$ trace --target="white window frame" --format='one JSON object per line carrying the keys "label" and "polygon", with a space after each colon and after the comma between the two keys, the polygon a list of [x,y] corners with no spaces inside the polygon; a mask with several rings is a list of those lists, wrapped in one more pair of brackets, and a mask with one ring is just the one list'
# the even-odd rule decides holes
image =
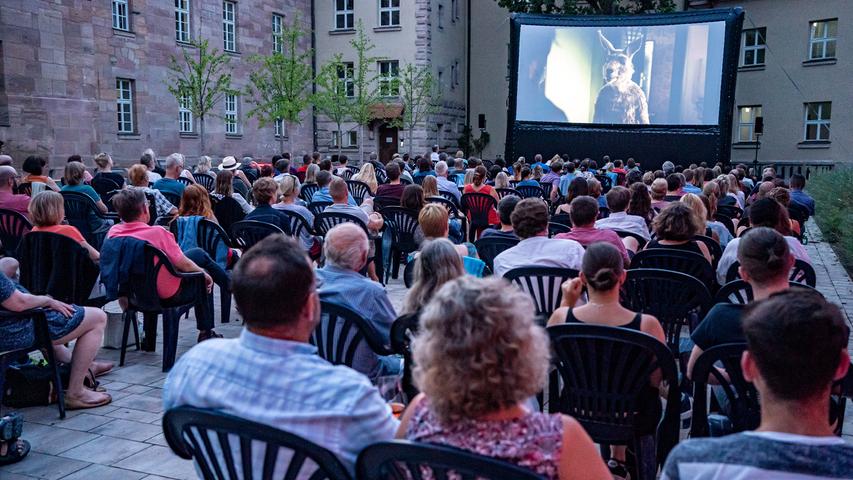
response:
{"label": "white window frame", "polygon": [[273,13],[272,16],[272,24],[271,28],[272,34],[273,53],[283,53],[283,40],[282,35],[285,16],[281,14]]}
{"label": "white window frame", "polygon": [[116,78],[117,105],[117,132],[120,134],[132,134],[136,133],[136,128],[134,116],[134,108],[133,101],[134,89],[133,80],[124,78]]}
{"label": "white window frame", "polygon": [[451,21],[455,23],[458,18],[459,20],[459,0],[451,0],[451,11],[450,15],[451,17]]}
{"label": "white window frame", "polygon": [[190,0],[175,0],[175,31],[176,41],[187,43],[191,41],[190,28]]}
{"label": "white window frame", "polygon": [[130,0],[112,0],[112,28],[117,30],[126,31],[130,31],[130,18],[129,14],[130,10]]}
{"label": "white window frame", "polygon": [[186,95],[182,95],[179,104],[179,133],[194,133],[194,120],[192,112],[189,108],[190,98]]}
{"label": "white window frame", "polygon": [[[838,19],[826,19],[822,20],[811,21],[809,31],[809,60],[819,60],[832,59],[836,58],[837,38]],[[823,25],[823,35],[819,37],[815,36],[818,25]],[[814,56],[814,46],[818,46],[821,52],[821,56]],[[831,23],[835,25],[835,35],[830,36],[829,33]],[[828,46],[832,43],[833,52],[832,56],[827,54]]]}
{"label": "white window frame", "polygon": [[378,62],[379,82],[379,86],[380,96],[388,98],[399,96],[399,60],[383,60]]}
{"label": "white window frame", "polygon": [[[759,66],[765,65],[766,59],[766,27],[760,27],[762,28],[747,29],[742,32],[741,52],[740,66],[744,67]],[[747,45],[747,35],[751,32],[755,32],[754,43],[750,45]],[[748,52],[753,52],[753,59],[752,63],[747,63],[746,57]],[[764,56],[764,60],[760,62],[758,61],[759,53],[760,51]]]}
{"label": "white window frame", "polygon": [[224,97],[224,117],[225,131],[226,135],[240,135],[239,109],[239,96],[235,94],[226,94]]}
{"label": "white window frame", "polygon": [[[333,30],[350,30],[354,29],[354,4],[355,0],[331,0],[333,3],[334,16],[333,14]],[[338,18],[343,19],[343,26],[338,26]],[[343,2],[343,9],[338,8],[338,2]]]}
{"label": "white window frame", "polygon": [[349,130],[345,132],[344,131],[346,143],[343,146],[343,148],[358,148],[358,132],[355,130]]}
{"label": "white window frame", "polygon": [[437,24],[439,29],[443,29],[444,27],[444,5],[441,3],[438,4],[437,13]]}
{"label": "white window frame", "polygon": [[286,140],[288,137],[288,133],[286,125],[283,121],[283,119],[279,118],[274,121],[274,133],[276,138],[281,137],[283,133],[283,135]]}
{"label": "white window frame", "polygon": [[[400,14],[400,0],[379,0],[379,27],[398,27],[401,25]],[[387,16],[387,19],[383,19],[383,14]],[[396,14],[396,23],[394,20],[394,14]]]}
{"label": "white window frame", "polygon": [[[738,138],[737,142],[744,143],[755,142],[757,141],[757,137],[755,133],[755,121],[756,117],[762,116],[762,105],[744,105],[738,107],[738,122],[737,126]],[[745,139],[741,133],[743,128],[749,128],[749,136]],[[750,121],[745,121],[744,117],[747,113],[751,116]]]}
{"label": "white window frame", "polygon": [[[805,104],[804,113],[804,131],[803,140],[807,142],[814,141],[829,141],[831,134],[831,102],[812,102]],[[815,127],[816,138],[808,138],[808,130],[811,125]],[[812,108],[816,114],[816,119],[809,119],[809,112]],[[829,117],[823,118],[825,106],[829,106]],[[821,134],[822,127],[826,127],[826,134],[825,139]]]}
{"label": "white window frame", "polygon": [[223,42],[223,50],[230,52],[237,52],[237,23],[237,3],[229,0],[224,0],[222,3],[222,20]]}
{"label": "white window frame", "polygon": [[[347,98],[355,98],[354,85],[354,62],[342,62],[338,67],[338,80],[343,82],[343,86],[345,90]],[[344,75],[341,75],[342,71]]]}

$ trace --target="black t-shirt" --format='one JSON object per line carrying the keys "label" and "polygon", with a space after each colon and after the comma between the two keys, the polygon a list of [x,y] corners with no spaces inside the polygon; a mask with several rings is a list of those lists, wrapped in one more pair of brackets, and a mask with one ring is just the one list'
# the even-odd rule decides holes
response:
{"label": "black t-shirt", "polygon": [[120,188],[124,186],[125,182],[124,177],[120,174],[116,172],[111,171],[109,172],[100,172],[96,173],[94,177],[102,177],[111,180],[117,184]]}
{"label": "black t-shirt", "polygon": [[696,345],[704,351],[720,344],[744,342],[745,340],[742,329],[741,319],[745,306],[738,304],[725,304],[716,304],[710,311],[692,334],[691,338]]}
{"label": "black t-shirt", "polygon": [[484,230],[481,234],[481,238],[502,238],[515,240],[519,240],[518,236],[513,231],[505,232],[495,228],[489,228]]}

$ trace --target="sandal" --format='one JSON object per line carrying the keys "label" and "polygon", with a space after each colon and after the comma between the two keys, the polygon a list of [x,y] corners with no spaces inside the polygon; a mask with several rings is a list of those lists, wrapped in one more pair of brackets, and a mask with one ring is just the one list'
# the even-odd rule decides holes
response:
{"label": "sandal", "polygon": [[100,386],[100,381],[96,380],[96,376],[92,369],[88,369],[88,375],[84,377],[83,383],[84,387],[97,392],[106,392],[105,388]]}
{"label": "sandal", "polygon": [[86,402],[76,398],[65,396],[65,405],[67,410],[77,410],[94,408],[106,405],[112,401],[112,397],[108,394],[104,394],[104,397],[99,401],[90,402]]}
{"label": "sandal", "polygon": [[30,451],[31,447],[28,441],[21,439],[13,439],[15,445],[7,445],[7,451],[5,455],[0,456],[0,466],[10,465],[18,462],[24,459]]}

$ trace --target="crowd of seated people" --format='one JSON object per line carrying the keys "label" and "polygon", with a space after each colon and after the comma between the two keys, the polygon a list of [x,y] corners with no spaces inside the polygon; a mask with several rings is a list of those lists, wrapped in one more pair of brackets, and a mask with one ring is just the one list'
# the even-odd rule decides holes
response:
{"label": "crowd of seated people", "polygon": [[[239,339],[226,340],[214,330],[213,312],[196,316],[199,345],[178,358],[163,391],[165,408],[186,405],[219,410],[303,436],[337,455],[352,473],[359,451],[372,443],[393,438],[451,446],[525,467],[547,478],[628,478],[632,453],[623,446],[610,446],[606,462],[580,423],[566,415],[542,412],[533,398],[544,389],[550,352],[546,333],[534,320],[535,310],[529,296],[500,278],[515,268],[552,266],[576,270],[580,274],[562,285],[562,301],[547,324],[581,323],[633,329],[665,342],[662,324],[653,316],[622,307],[620,296],[632,258],[643,249],[685,250],[717,263],[718,289],[735,260],[740,263],[739,275],[752,289],[754,300],[749,306],[718,304],[691,331],[692,350],[684,373],[688,378],[699,355],[718,344],[747,341],[744,371],[762,392],[762,408],[774,409],[763,429],[776,435],[755,436],[769,448],[784,451],[786,434],[801,434],[800,425],[828,437],[817,415],[793,423],[780,421],[790,400],[815,409],[829,395],[828,384],[844,375],[849,360],[837,353],[832,374],[825,358],[809,398],[793,395],[780,379],[770,380],[782,359],[764,350],[768,336],[749,327],[774,322],[763,305],[789,293],[788,274],[795,259],[810,261],[800,241],[803,225],[789,218],[785,203],[809,206],[803,179],[791,179],[791,190],[770,171],[753,183],[741,169],[665,166],[646,177],[635,161],[574,161],[564,156],[512,164],[456,158],[451,171],[445,154],[364,163],[352,178],[367,185],[369,195],[357,202],[344,179],[352,162],[305,155],[301,172],[285,157],[266,169],[228,156],[219,163],[214,193],[195,183],[180,154],[167,156],[162,177],[156,178],[157,159],[151,152],[128,170],[126,183],[107,154],[96,156],[97,175],[121,181],[120,191],[101,207],[115,211],[122,222],[111,227],[100,253],[73,227],[63,224],[63,196],[54,192],[16,195],[17,173],[11,166],[0,166],[0,208],[15,208],[33,222],[34,230],[62,234],[80,243],[108,276],[119,267],[107,255],[123,237],[141,240],[160,249],[179,272],[203,272],[208,291],[214,282],[232,292],[245,327]],[[379,355],[361,344],[350,367],[332,366],[309,343],[311,333],[322,320],[320,301],[344,306],[361,315],[388,345],[397,314],[416,315],[419,327],[412,344],[414,383],[421,394],[410,401],[400,422],[393,418],[389,404],[404,366],[400,355]],[[285,210],[301,216],[310,228],[316,220],[309,204],[329,201],[324,212],[352,214],[362,225],[346,223],[333,227],[322,238],[309,228],[297,240],[272,235],[241,254],[228,248],[209,254],[189,240],[202,220],[219,223],[212,204],[227,197],[236,199],[247,218],[289,229]],[[99,374],[113,366],[93,359],[106,322],[101,312],[19,292],[30,303],[3,306],[12,311],[40,304],[52,310],[51,336],[60,345],[78,337],[73,351],[57,346],[57,357],[73,363],[67,403],[74,409],[108,404],[110,395],[86,388],[83,377],[90,367]],[[414,263],[413,283],[398,310],[375,273],[376,240],[388,242],[380,197],[418,213],[419,247],[407,260]],[[446,192],[458,205],[464,193],[483,193],[497,200],[481,238],[502,237],[520,241],[494,257],[493,275],[487,279],[475,247],[442,204],[428,201]],[[771,471],[797,468],[756,459],[753,466],[720,453],[739,444],[695,441],[676,448],[663,472],[666,478],[727,478],[725,469],[761,468]],[[833,308],[812,294],[795,293],[792,301],[810,305],[812,313],[828,326],[822,341],[834,349]],[[75,191],[101,201],[86,181],[84,164],[73,159],[65,166],[62,191]],[[499,197],[497,188],[509,187],[551,185],[541,198]],[[793,453],[829,444],[848,463],[851,451],[825,437],[820,444],[794,438]],[[157,217],[172,219],[177,236],[152,222],[145,193],[154,197]],[[551,237],[548,224],[554,214],[567,214],[571,230]],[[659,407],[660,378],[652,375],[642,401]],[[717,220],[717,206],[737,207],[740,215],[730,219],[735,231]],[[156,284],[162,299],[176,295],[176,280],[164,275]],[[660,407],[637,424],[640,431],[654,433]],[[715,260],[700,235],[719,243],[724,254]],[[0,455],[21,453],[24,444],[0,443]],[[720,466],[716,474],[690,463],[696,457]],[[309,203],[300,197],[302,185],[320,186]],[[13,290],[16,265],[0,263]],[[788,350],[792,357],[812,355],[796,349],[811,347],[791,344]],[[213,167],[209,158],[193,174],[209,175]],[[250,188],[248,198],[234,189],[236,185]],[[178,206],[161,195],[179,194]],[[28,180],[39,181],[37,169],[32,168]],[[778,320],[801,325],[787,317]]]}

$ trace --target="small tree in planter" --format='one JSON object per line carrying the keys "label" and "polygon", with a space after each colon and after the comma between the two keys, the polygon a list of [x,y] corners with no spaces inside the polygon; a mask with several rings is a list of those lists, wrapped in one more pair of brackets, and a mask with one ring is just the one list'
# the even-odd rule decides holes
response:
{"label": "small tree in planter", "polygon": [[345,78],[349,78],[346,72],[341,70],[346,68],[341,54],[335,54],[328,62],[321,66],[320,70],[315,80],[316,92],[311,98],[316,109],[336,125],[336,141],[339,157],[342,150],[342,124],[348,117],[351,98],[348,92],[348,85]]}
{"label": "small tree in planter", "polygon": [[[261,129],[268,124],[280,121],[282,125],[282,130],[279,136],[279,152],[284,152],[284,139],[285,127],[302,124],[301,113],[309,106],[311,98],[309,91],[313,76],[310,64],[312,49],[301,50],[299,44],[305,33],[299,26],[299,19],[295,17],[292,24],[283,24],[280,36],[282,44],[282,53],[276,52],[268,56],[254,55],[252,59],[258,67],[249,74],[251,84],[246,88],[247,100],[253,107],[247,115],[258,119]],[[293,150],[293,141],[291,136],[290,149]]]}
{"label": "small tree in planter", "polygon": [[402,107],[402,116],[394,121],[394,126],[404,129],[407,133],[408,153],[412,156],[413,150],[413,131],[419,124],[437,112],[439,99],[434,78],[430,69],[425,67],[417,67],[408,63],[401,71],[399,78],[395,80],[399,91],[399,100]]}
{"label": "small tree in planter", "polygon": [[[229,55],[210,48],[207,40],[189,42],[189,46],[183,48],[182,63],[175,56],[171,56],[169,67],[169,77],[166,83],[168,90],[184,108],[188,109],[198,121],[199,127],[200,150],[199,155],[205,155],[205,120],[217,103],[226,95],[235,95],[240,93],[231,87],[231,71]],[[196,52],[195,59],[192,53],[193,48]]]}
{"label": "small tree in planter", "polygon": [[358,127],[359,145],[359,162],[364,160],[364,129],[373,119],[374,107],[382,103],[379,91],[375,85],[377,77],[370,68],[381,58],[369,55],[375,47],[371,40],[365,35],[362,22],[358,21],[356,37],[349,42],[356,52],[353,81],[354,91],[354,96],[349,104],[349,116]]}

